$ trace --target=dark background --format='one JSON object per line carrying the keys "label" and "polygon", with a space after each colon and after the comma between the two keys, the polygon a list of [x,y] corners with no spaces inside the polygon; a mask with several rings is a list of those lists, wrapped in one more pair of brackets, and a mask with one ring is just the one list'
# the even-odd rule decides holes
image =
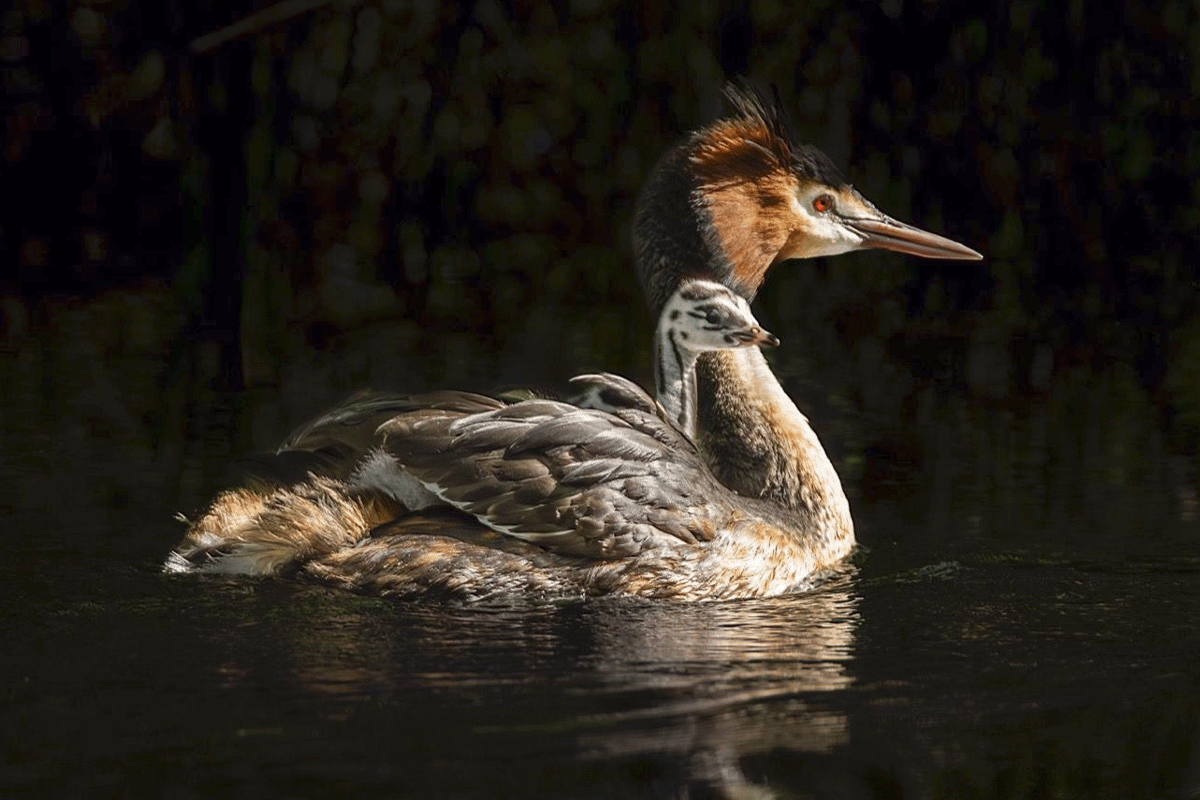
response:
{"label": "dark background", "polygon": [[[38,796],[430,796],[626,796],[655,776],[743,772],[791,797],[1200,797],[1200,595],[1195,451],[1200,440],[1200,322],[1195,262],[1200,228],[1200,14],[1191,0],[1108,7],[1071,3],[684,3],[653,9],[604,2],[416,5],[398,0],[208,9],[177,4],[19,0],[0,15],[0,79],[5,107],[0,228],[0,563],[0,698],[10,730],[0,784]],[[358,388],[555,386],[574,373],[603,367],[648,382],[651,327],[632,270],[628,230],[636,192],[658,156],[684,133],[723,114],[722,83],[735,74],[776,88],[802,137],[824,148],[881,210],[981,250],[982,263],[931,262],[878,251],[782,265],[769,277],[755,312],[783,341],[770,361],[829,449],[850,496],[861,551],[856,576],[820,592],[758,603],[681,605],[599,601],[508,612],[393,603],[286,581],[209,581],[162,577],[157,566],[184,529],[171,515],[201,508],[238,454],[274,445],[295,425]],[[239,37],[199,38],[262,10],[274,17]]]}
{"label": "dark background", "polygon": [[[1200,16],[1190,1],[1125,5],[1098,15],[1075,3],[779,3],[680,4],[658,10],[598,1],[559,5],[348,3],[243,7],[277,14],[240,38],[197,39],[237,21],[240,15],[173,4],[18,4],[7,18],[2,55],[7,127],[1,177],[10,203],[0,231],[0,330],[10,430],[45,441],[12,459],[32,484],[9,482],[22,506],[44,489],[38,475],[55,472],[104,502],[132,503],[150,478],[186,509],[202,501],[230,454],[269,446],[301,420],[354,389],[544,385],[599,367],[647,380],[649,322],[631,269],[628,225],[637,189],[658,156],[683,133],[722,114],[721,84],[735,74],[776,87],[802,136],[826,149],[865,194],[891,215],[958,239],[986,254],[982,264],[934,262],[875,252],[783,266],[769,279],[757,309],[784,340],[775,365],[834,453],[852,495],[887,487],[896,469],[925,471],[938,444],[921,432],[921,419],[1008,420],[1004,432],[948,434],[953,446],[986,448],[983,464],[1042,457],[1047,444],[1028,443],[1026,425],[1092,414],[1110,433],[1094,443],[1080,434],[1057,449],[1079,455],[1062,470],[1068,496],[1146,471],[1145,452],[1182,456],[1171,469],[1188,475],[1200,427],[1200,335],[1195,272],[1198,232]],[[92,450],[128,455],[132,464],[70,476]],[[198,436],[212,452],[199,473],[175,485]]]}

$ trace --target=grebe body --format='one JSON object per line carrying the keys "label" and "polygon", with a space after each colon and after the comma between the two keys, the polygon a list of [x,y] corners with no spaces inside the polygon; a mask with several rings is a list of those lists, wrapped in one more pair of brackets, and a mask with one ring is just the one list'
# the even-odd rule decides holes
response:
{"label": "grebe body", "polygon": [[371,396],[353,400],[298,432],[284,449],[320,466],[320,474],[264,490],[237,489],[221,494],[191,528],[165,565],[169,571],[296,572],[346,588],[392,595],[442,595],[475,601],[507,596],[618,593],[674,600],[772,596],[802,588],[854,550],[854,532],[848,502],[832,463],[805,418],[780,386],[757,345],[776,343],[754,323],[748,307],[769,269],[784,261],[870,248],[895,250],[929,258],[979,259],[975,250],[886,217],[849,184],[818,149],[794,142],[777,107],[751,91],[730,88],[735,114],[690,135],[656,165],[638,201],[633,228],[638,276],[659,322],[655,345],[656,401],[627,379],[600,374],[575,379],[583,394],[576,404],[541,399],[514,402],[456,391],[406,398]]}

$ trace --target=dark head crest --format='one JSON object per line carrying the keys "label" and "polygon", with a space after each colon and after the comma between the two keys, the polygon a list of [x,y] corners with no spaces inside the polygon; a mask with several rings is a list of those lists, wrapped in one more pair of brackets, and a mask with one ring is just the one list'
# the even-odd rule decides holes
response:
{"label": "dark head crest", "polygon": [[714,182],[742,179],[754,180],[771,171],[785,170],[799,177],[821,182],[838,189],[848,183],[830,159],[816,147],[799,143],[780,102],[777,89],[769,95],[744,79],[726,84],[724,93],[734,110],[734,114],[701,131],[695,162],[702,176]]}

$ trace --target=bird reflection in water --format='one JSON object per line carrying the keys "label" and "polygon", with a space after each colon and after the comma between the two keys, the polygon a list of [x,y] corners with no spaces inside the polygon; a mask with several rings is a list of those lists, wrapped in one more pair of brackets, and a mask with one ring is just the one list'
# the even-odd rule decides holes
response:
{"label": "bird reflection in water", "polygon": [[[583,773],[600,764],[647,763],[674,784],[712,789],[767,791],[754,783],[756,760],[787,757],[791,766],[775,776],[802,773],[806,759],[826,757],[849,744],[848,721],[838,706],[822,697],[849,688],[859,618],[851,565],[817,591],[781,598],[696,604],[667,603],[616,597],[551,604],[480,605],[394,604],[294,584],[284,605],[272,596],[273,619],[222,631],[216,644],[242,661],[264,637],[277,643],[270,651],[288,661],[270,666],[269,673],[286,676],[271,689],[278,701],[334,723],[387,724],[394,742],[421,741],[441,753],[462,753],[462,770],[479,770],[478,753],[507,752],[503,780],[518,783],[544,771],[548,759],[574,765]],[[227,690],[253,690],[266,664],[220,665]],[[429,765],[409,764],[397,753],[398,769],[429,769]]]}

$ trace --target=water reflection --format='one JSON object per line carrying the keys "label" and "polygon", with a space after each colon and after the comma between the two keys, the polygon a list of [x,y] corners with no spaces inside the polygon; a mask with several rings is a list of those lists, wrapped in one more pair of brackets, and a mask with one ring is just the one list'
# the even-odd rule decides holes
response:
{"label": "water reflection", "polygon": [[[679,771],[675,778],[687,784],[727,790],[750,785],[739,766],[745,757],[777,751],[828,753],[848,742],[847,714],[822,703],[822,695],[848,688],[860,612],[849,574],[819,591],[799,597],[735,603],[667,604],[613,598],[553,605],[487,609],[426,606],[347,596],[316,587],[291,586],[289,601],[281,607],[279,591],[261,584],[250,597],[236,623],[208,631],[206,650],[218,654],[210,682],[236,692],[261,685],[264,673],[279,676],[285,685],[274,689],[294,695],[328,722],[360,724],[381,709],[405,713],[404,732],[490,751],[550,750],[565,763],[649,761]],[[536,760],[523,767],[536,772]]]}
{"label": "water reflection", "polygon": [[658,605],[639,606],[635,615],[605,615],[595,626],[598,657],[595,672],[603,692],[622,696],[633,691],[652,689],[653,705],[579,719],[578,745],[585,758],[605,758],[667,752],[680,758],[682,776],[690,783],[738,796],[774,796],[767,788],[747,779],[741,766],[742,758],[774,751],[827,753],[848,742],[848,721],[844,712],[821,707],[820,694],[847,688],[853,680],[846,668],[853,656],[855,631],[859,623],[856,595],[845,586],[795,598],[681,607]]}

